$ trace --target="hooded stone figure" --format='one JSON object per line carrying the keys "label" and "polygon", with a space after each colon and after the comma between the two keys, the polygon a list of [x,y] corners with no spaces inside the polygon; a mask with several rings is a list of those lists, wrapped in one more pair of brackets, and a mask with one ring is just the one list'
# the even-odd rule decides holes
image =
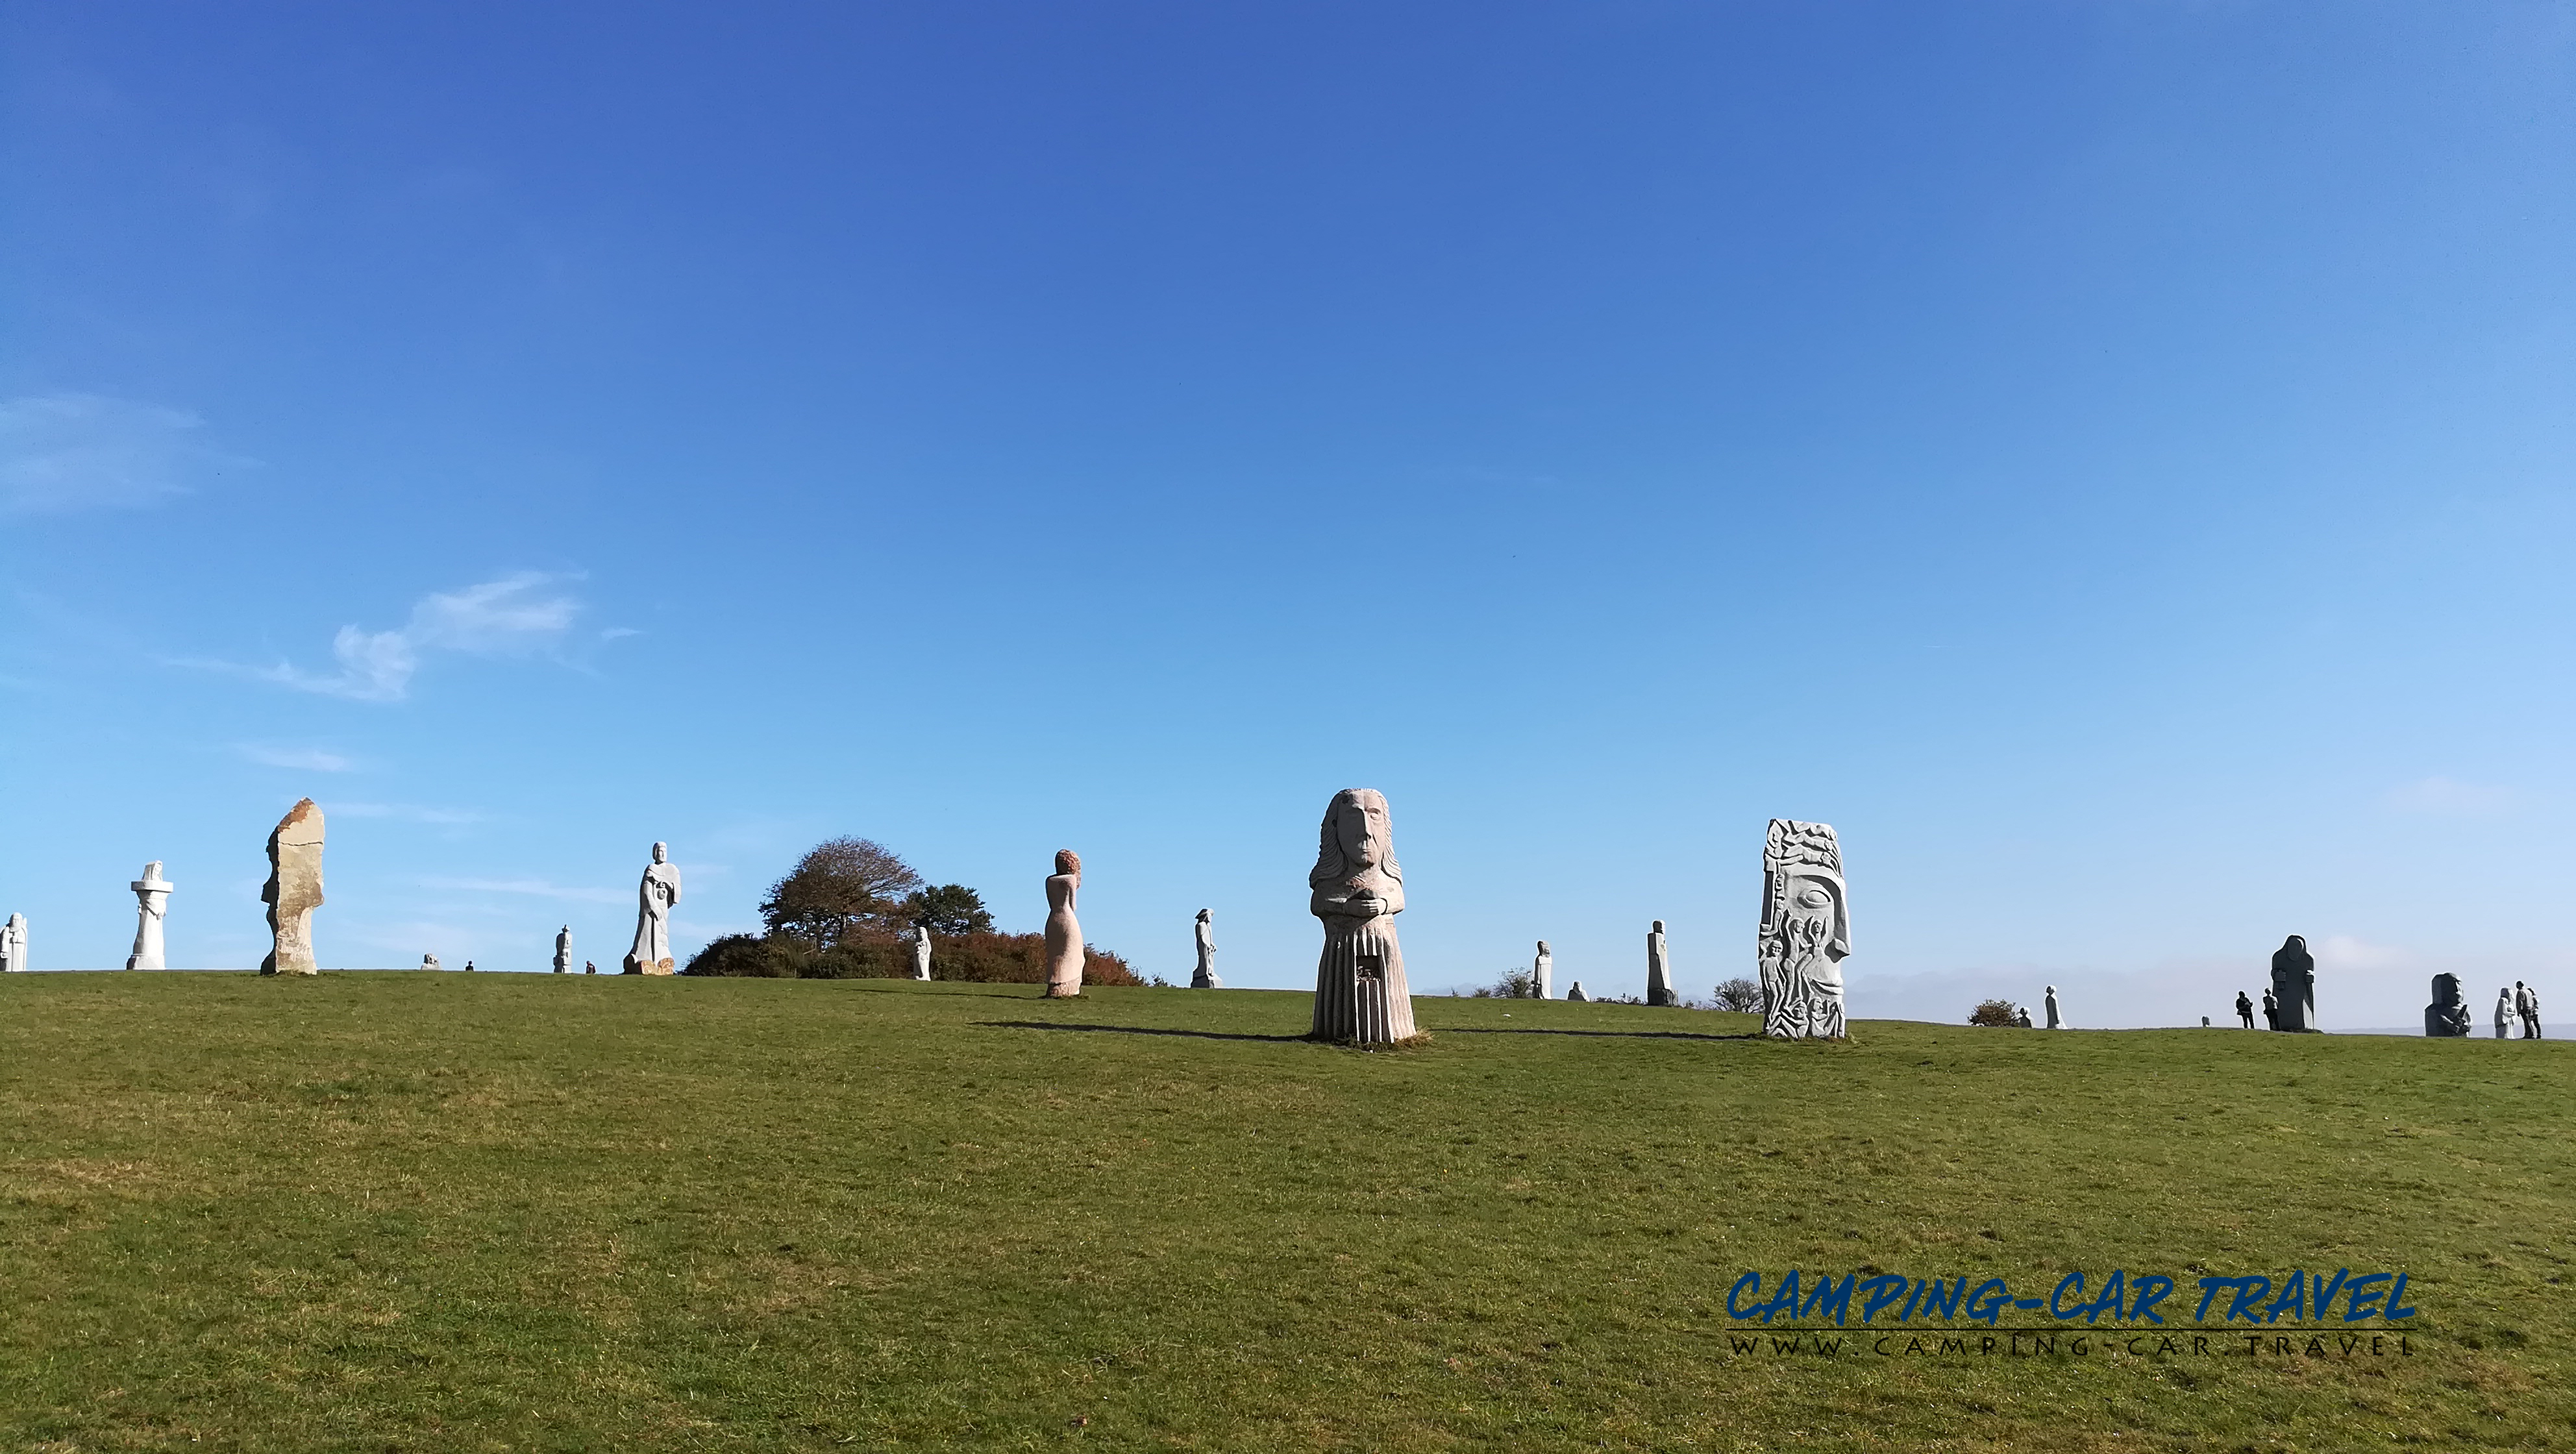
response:
{"label": "hooded stone figure", "polygon": [[2432,1002],[2425,1010],[2425,1034],[2429,1037],[2467,1037],[2471,1030],[2471,1012],[2462,994],[2457,975],[2446,973],[2432,976]]}
{"label": "hooded stone figure", "polygon": [[1317,862],[1309,874],[1310,911],[1323,922],[1324,940],[1319,966],[1311,1034],[1320,1039],[1366,1045],[1411,1040],[1416,1032],[1394,916],[1406,908],[1401,870],[1392,848],[1390,812],[1384,794],[1371,789],[1346,789],[1334,795],[1321,822]]}
{"label": "hooded stone figure", "polygon": [[682,891],[679,870],[669,862],[667,843],[656,842],[652,848],[652,858],[639,883],[639,918],[634,942],[623,961],[623,973],[631,975],[669,975],[676,972],[668,937],[670,909],[680,900]]}
{"label": "hooded stone figure", "polygon": [[2315,964],[2302,936],[2291,935],[2271,958],[2271,978],[2278,1005],[2276,1029],[2291,1032],[2316,1032],[2314,998]]}

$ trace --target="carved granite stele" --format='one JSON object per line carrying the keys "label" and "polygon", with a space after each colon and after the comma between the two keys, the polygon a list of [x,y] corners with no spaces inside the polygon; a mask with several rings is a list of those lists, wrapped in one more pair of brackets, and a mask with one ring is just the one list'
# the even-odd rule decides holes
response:
{"label": "carved granite stele", "polygon": [[259,969],[262,975],[318,975],[311,937],[311,914],[325,903],[322,870],[325,821],[322,812],[310,797],[300,800],[274,828],[266,846],[272,870],[262,893],[273,938],[272,948]]}
{"label": "carved granite stele", "polygon": [[1392,846],[1391,817],[1384,794],[1372,789],[1345,789],[1333,796],[1320,823],[1318,858],[1309,875],[1310,911],[1322,922],[1324,941],[1320,955],[1311,1034],[1319,1040],[1366,1045],[1411,1041],[1416,1030],[1394,917],[1406,907],[1401,870]]}
{"label": "carved granite stele", "polygon": [[552,960],[552,972],[558,974],[570,973],[572,946],[571,936],[568,924],[561,927],[556,938]]}
{"label": "carved granite stele", "polygon": [[2472,1015],[2461,989],[2458,976],[2450,973],[2433,975],[2431,982],[2432,1001],[2425,1010],[2425,1034],[2429,1037],[2466,1037],[2471,1034]]}
{"label": "carved granite stele", "polygon": [[1765,1034],[1777,1038],[1846,1038],[1841,961],[1850,954],[1847,894],[1836,837],[1830,825],[1771,819],[1764,849],[1764,893],[1757,952]]}
{"label": "carved granite stele", "polygon": [[1552,952],[1548,941],[1538,940],[1536,944],[1531,977],[1531,996],[1543,1000],[1552,998]]}
{"label": "carved granite stele", "polygon": [[2318,1032],[2314,1002],[2315,966],[2302,935],[2290,935],[2271,959],[2272,1003],[2275,1007],[2274,1029],[2287,1032]]}
{"label": "carved granite stele", "polygon": [[1055,855],[1055,872],[1043,881],[1050,910],[1044,926],[1044,950],[1048,997],[1075,997],[1081,994],[1085,958],[1084,941],[1075,910],[1082,864],[1074,850],[1062,849]]}
{"label": "carved granite stele", "polygon": [[1196,963],[1191,982],[1191,988],[1207,989],[1221,988],[1222,984],[1215,971],[1215,950],[1212,927],[1212,910],[1202,909],[1197,914],[1194,926],[1194,936]]}
{"label": "carved granite stele", "polygon": [[22,913],[12,912],[0,927],[0,972],[19,972],[29,970],[27,922]]}
{"label": "carved granite stele", "polygon": [[125,969],[158,971],[167,969],[165,926],[167,901],[175,885],[162,877],[162,861],[152,861],[146,865],[141,877],[128,885],[138,898],[138,929]]}
{"label": "carved granite stele", "polygon": [[1647,1003],[1656,1006],[1679,1005],[1680,999],[1671,974],[1664,921],[1652,921],[1652,927],[1647,937]]}

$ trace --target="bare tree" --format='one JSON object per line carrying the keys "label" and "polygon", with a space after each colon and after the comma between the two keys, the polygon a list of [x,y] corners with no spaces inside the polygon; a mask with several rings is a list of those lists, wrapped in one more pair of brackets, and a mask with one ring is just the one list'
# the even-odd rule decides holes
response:
{"label": "bare tree", "polygon": [[1740,977],[1720,983],[1714,991],[1718,1009],[1739,1012],[1758,1012],[1762,1007],[1762,995],[1760,985],[1751,978]]}
{"label": "bare tree", "polygon": [[905,924],[904,899],[924,887],[919,875],[890,850],[871,840],[845,836],[821,843],[807,853],[787,875],[775,883],[759,909],[770,934],[790,936],[826,949],[868,929],[895,933]]}

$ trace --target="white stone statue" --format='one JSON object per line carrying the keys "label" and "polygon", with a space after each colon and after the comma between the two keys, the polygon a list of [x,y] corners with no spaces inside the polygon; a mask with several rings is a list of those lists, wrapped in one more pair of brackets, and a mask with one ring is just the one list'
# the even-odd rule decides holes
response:
{"label": "white stone statue", "polygon": [[1538,940],[1536,946],[1531,983],[1532,998],[1547,999],[1552,997],[1552,955],[1548,941]]}
{"label": "white stone statue", "polygon": [[2063,1021],[2056,988],[2051,985],[2045,987],[2044,1001],[2045,1027],[2052,1030],[2071,1028]]}
{"label": "white stone statue", "polygon": [[1664,922],[1655,920],[1647,937],[1647,1001],[1649,1005],[1664,1006],[1678,1005],[1680,1000],[1671,975]]}
{"label": "white stone statue", "polygon": [[1588,1002],[1588,996],[1583,992],[1581,981],[1573,981],[1566,999],[1570,1002]]}
{"label": "white stone statue", "polygon": [[311,938],[312,913],[324,904],[322,866],[325,824],[322,812],[309,797],[292,807],[271,833],[267,846],[272,871],[262,893],[273,938],[272,949],[261,965],[261,974],[318,974]]}
{"label": "white stone statue", "polygon": [[572,943],[568,924],[561,927],[556,939],[552,961],[552,972],[558,974],[570,973]]}
{"label": "white stone statue", "polygon": [[2510,990],[2501,988],[2494,1012],[2494,1038],[2504,1039],[2509,1037],[2509,1030],[2516,1017],[2516,1010]]}
{"label": "white stone statue", "polygon": [[27,927],[23,914],[13,912],[0,928],[0,972],[19,972],[29,969]]}
{"label": "white stone statue", "polygon": [[425,953],[421,967],[423,971],[432,972],[443,971],[443,965],[434,953]]}
{"label": "white stone statue", "polygon": [[1084,941],[1076,915],[1076,898],[1082,868],[1078,855],[1066,848],[1055,855],[1056,872],[1043,881],[1050,911],[1044,925],[1044,951],[1047,976],[1046,997],[1073,997],[1081,994],[1084,964]]}
{"label": "white stone statue", "polygon": [[1323,922],[1324,942],[1320,957],[1311,1033],[1318,1039],[1366,1045],[1411,1040],[1416,1030],[1394,917],[1406,907],[1401,870],[1392,848],[1391,817],[1385,797],[1374,789],[1345,789],[1333,797],[1320,824],[1318,860],[1309,875],[1310,911]]}
{"label": "white stone statue", "polygon": [[1845,1038],[1846,1032],[1840,962],[1850,953],[1847,899],[1837,840],[1830,825],[1771,819],[1764,852],[1764,896],[1757,951],[1766,1035],[1782,1038]]}
{"label": "white stone statue", "polygon": [[926,924],[916,924],[913,929],[912,957],[913,961],[913,979],[917,981],[928,981],[932,979],[933,947],[930,930]]}
{"label": "white stone statue", "polygon": [[631,975],[672,975],[676,970],[669,946],[668,925],[670,910],[683,896],[679,871],[669,862],[667,844],[657,841],[652,848],[652,858],[639,883],[639,916],[634,942],[624,959],[622,972]]}
{"label": "white stone statue", "polygon": [[1223,987],[1214,969],[1215,949],[1212,930],[1212,910],[1202,908],[1197,914],[1194,926],[1196,962],[1190,987],[1208,989]]}
{"label": "white stone statue", "polygon": [[166,970],[165,933],[166,903],[174,885],[162,878],[162,861],[152,861],[146,865],[141,877],[128,885],[138,898],[138,926],[132,951],[125,965],[126,970]]}

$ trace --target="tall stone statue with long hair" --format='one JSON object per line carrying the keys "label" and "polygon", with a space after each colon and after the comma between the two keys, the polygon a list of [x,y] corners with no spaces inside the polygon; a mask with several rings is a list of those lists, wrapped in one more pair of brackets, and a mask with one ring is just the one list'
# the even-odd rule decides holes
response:
{"label": "tall stone statue with long hair", "polygon": [[2315,969],[2314,961],[2302,936],[2290,934],[2271,960],[2271,976],[2273,991],[2279,1006],[2275,1029],[2288,1032],[2317,1032],[2314,998]]}
{"label": "tall stone statue with long hair", "polygon": [[262,974],[318,975],[311,939],[311,914],[324,904],[322,865],[325,817],[311,798],[301,799],[272,830],[267,847],[272,872],[262,891],[274,945],[259,969]]}
{"label": "tall stone statue with long hair", "polygon": [[1764,1034],[1780,1038],[1845,1038],[1846,1032],[1840,963],[1850,952],[1847,895],[1836,836],[1830,825],[1771,819],[1764,852],[1764,893],[1757,954],[1763,999]]}
{"label": "tall stone statue with long hair", "polygon": [[669,862],[667,843],[657,842],[652,846],[652,857],[639,882],[639,919],[633,944],[624,958],[622,972],[629,975],[674,975],[676,967],[669,945],[669,919],[671,910],[682,896],[681,876],[675,865]]}
{"label": "tall stone statue with long hair", "polygon": [[1334,795],[1322,819],[1317,863],[1310,872],[1310,911],[1323,922],[1324,942],[1319,963],[1312,1032],[1317,1039],[1377,1045],[1410,1040],[1416,1033],[1394,917],[1406,907],[1401,872],[1393,847],[1387,799],[1375,789],[1346,789]]}
{"label": "tall stone statue with long hair", "polygon": [[1191,983],[1192,988],[1221,988],[1221,982],[1214,969],[1215,953],[1212,925],[1212,910],[1204,908],[1197,913],[1194,928],[1196,962]]}
{"label": "tall stone statue with long hair", "polygon": [[1050,911],[1044,925],[1044,947],[1048,997],[1072,997],[1081,994],[1085,957],[1083,936],[1076,915],[1076,900],[1082,865],[1076,852],[1064,848],[1055,855],[1055,872],[1043,881]]}

